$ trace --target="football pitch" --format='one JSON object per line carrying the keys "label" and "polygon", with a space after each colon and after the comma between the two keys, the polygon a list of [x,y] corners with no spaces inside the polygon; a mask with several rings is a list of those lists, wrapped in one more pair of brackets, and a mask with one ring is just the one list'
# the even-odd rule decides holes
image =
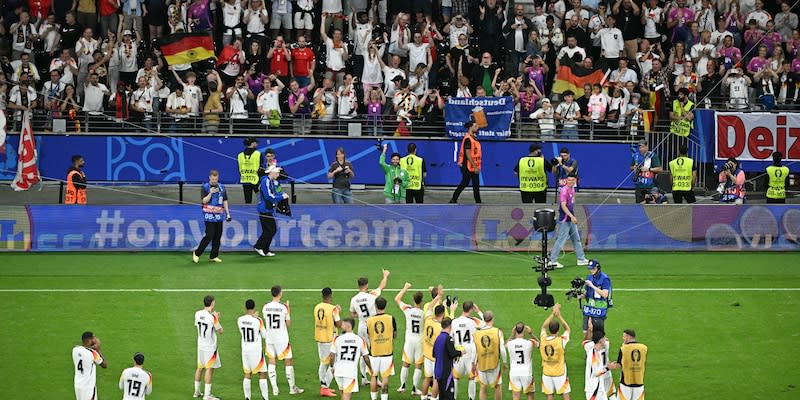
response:
{"label": "football pitch", "polygon": [[[120,372],[131,364],[135,351],[146,354],[145,368],[153,373],[153,399],[191,399],[196,358],[195,311],[202,308],[203,295],[214,294],[224,332],[218,339],[222,367],[214,373],[213,393],[223,399],[243,399],[240,339],[235,319],[244,313],[244,300],[255,299],[258,311],[270,299],[269,288],[278,283],[285,289],[284,300],[291,300],[292,323],[290,334],[298,384],[306,393],[290,397],[282,364],[277,367],[281,398],[318,399],[317,348],[313,338],[312,308],[320,299],[320,288],[328,286],[334,289],[334,302],[347,309],[359,276],[369,277],[371,289],[379,282],[382,266],[392,271],[384,295],[389,301],[387,312],[396,316],[399,330],[395,350],[396,375],[391,380],[390,399],[415,399],[410,393],[397,394],[404,327],[403,315],[392,300],[405,281],[413,284],[412,292],[442,283],[448,294],[476,302],[482,310],[493,310],[506,338],[516,321],[524,321],[537,332],[549,312],[530,304],[538,289],[528,253],[281,253],[267,260],[252,253],[222,254],[223,264],[202,263],[192,264],[188,253],[125,253],[3,254],[0,258],[0,300],[5,307],[0,345],[5,349],[0,367],[0,399],[74,399],[71,350],[86,329],[99,336],[109,368],[97,370],[99,399],[122,398],[117,386]],[[614,307],[610,310],[605,329],[611,341],[611,358],[615,360],[624,328],[635,328],[639,341],[649,346],[645,388],[650,399],[795,399],[800,397],[800,351],[800,256],[796,253],[723,253],[595,252],[588,255],[598,259],[612,279]],[[564,294],[573,278],[586,275],[586,268],[574,266],[574,254],[563,257],[572,266],[553,272],[553,292],[572,331],[566,354],[573,399],[583,399],[585,356],[581,347],[581,317],[576,300],[567,301]],[[533,360],[538,400],[546,398],[540,391],[541,369],[538,351]],[[368,389],[362,388],[353,399],[369,400]],[[510,399],[507,374],[503,378],[504,398]],[[465,382],[458,398],[467,399]],[[260,393],[254,381],[253,394]]]}

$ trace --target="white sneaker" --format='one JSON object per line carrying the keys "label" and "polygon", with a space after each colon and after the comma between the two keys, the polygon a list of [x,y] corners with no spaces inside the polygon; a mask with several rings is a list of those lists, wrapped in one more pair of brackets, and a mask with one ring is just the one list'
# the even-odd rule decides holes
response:
{"label": "white sneaker", "polygon": [[558,262],[550,262],[548,265],[548,266],[553,268],[558,269],[564,268],[564,265]]}
{"label": "white sneaker", "polygon": [[581,259],[577,260],[577,265],[580,266],[587,266],[589,264],[589,260],[587,259]]}
{"label": "white sneaker", "polygon": [[193,398],[199,398],[203,396],[203,394],[199,392],[194,392],[193,394]]}
{"label": "white sneaker", "polygon": [[221,399],[213,395],[207,395],[203,397],[203,400],[219,400]]}
{"label": "white sneaker", "polygon": [[262,249],[254,248],[255,252],[259,255],[263,257],[267,256],[266,255]]}
{"label": "white sneaker", "polygon": [[269,257],[274,257],[276,254],[272,252],[268,252],[264,254],[266,255],[264,256]]}
{"label": "white sneaker", "polygon": [[296,387],[292,388],[291,387],[289,394],[291,395],[300,394],[304,392],[304,389],[294,386]]}
{"label": "white sneaker", "polygon": [[[193,263],[198,263],[199,261],[199,257],[194,253],[196,252],[192,251],[192,259]],[[199,396],[195,396],[195,397],[199,397],[200,394],[198,393],[194,393]]]}
{"label": "white sneaker", "polygon": [[365,386],[370,385],[370,380],[366,379],[367,378],[362,378],[361,383],[362,386]]}
{"label": "white sneaker", "polygon": [[279,390],[276,389],[272,391],[272,396],[275,397],[279,396],[280,393]]}

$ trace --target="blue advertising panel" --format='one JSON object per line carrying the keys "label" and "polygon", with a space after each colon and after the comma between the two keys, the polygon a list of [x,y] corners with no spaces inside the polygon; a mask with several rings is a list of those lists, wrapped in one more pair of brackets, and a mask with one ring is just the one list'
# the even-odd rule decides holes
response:
{"label": "blue advertising panel", "polygon": [[[238,183],[239,175],[235,156],[244,148],[241,137],[99,136],[75,136],[37,135],[40,174],[45,178],[64,179],[73,154],[82,154],[86,160],[85,171],[90,181],[111,181],[200,182],[206,180],[210,169],[219,169],[223,183]],[[268,148],[274,149],[279,163],[297,183],[329,183],[326,173],[335,156],[336,148],[343,148],[354,167],[356,177],[353,183],[375,185],[384,183],[384,176],[378,164],[379,152],[374,138],[331,138],[259,137],[259,148],[262,152]],[[557,156],[561,147],[568,147],[573,158],[579,160],[581,188],[632,188],[629,177],[630,145],[617,143],[589,143],[547,142],[542,145],[545,158]],[[424,158],[427,166],[426,186],[456,186],[461,177],[456,161],[459,142],[439,139],[393,139],[384,141],[389,147],[389,151],[405,155],[408,143],[417,143],[417,154]],[[483,167],[481,171],[482,185],[500,187],[518,187],[518,180],[513,170],[519,158],[528,154],[528,147],[533,141],[487,141],[483,143]],[[18,135],[9,136],[6,155],[0,154],[0,180],[12,180],[16,169],[16,153]]]}

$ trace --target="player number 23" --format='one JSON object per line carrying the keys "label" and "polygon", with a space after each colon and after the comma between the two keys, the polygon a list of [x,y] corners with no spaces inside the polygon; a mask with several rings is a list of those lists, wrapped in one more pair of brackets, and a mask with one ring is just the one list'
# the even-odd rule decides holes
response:
{"label": "player number 23", "polygon": [[341,348],[341,352],[339,358],[343,361],[355,361],[356,354],[357,350],[357,346],[344,346]]}

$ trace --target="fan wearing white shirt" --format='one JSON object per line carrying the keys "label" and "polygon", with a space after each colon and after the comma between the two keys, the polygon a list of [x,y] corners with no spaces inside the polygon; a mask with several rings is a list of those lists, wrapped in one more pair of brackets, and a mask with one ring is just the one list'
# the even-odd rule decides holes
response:
{"label": "fan wearing white shirt", "polygon": [[43,50],[51,55],[58,49],[60,36],[59,31],[59,24],[55,23],[55,14],[49,14],[46,20],[40,24],[38,32],[39,37],[44,41],[44,48]]}
{"label": "fan wearing white shirt", "polygon": [[760,30],[766,30],[768,21],[772,20],[771,15],[763,9],[764,4],[762,0],[755,0],[755,10],[748,14],[745,20],[749,22],[751,20],[756,20],[756,21]]}
{"label": "fan wearing white shirt", "polygon": [[515,6],[515,16],[507,22],[503,30],[506,40],[506,47],[511,53],[511,62],[514,67],[514,73],[518,72],[521,61],[525,58],[526,52],[525,43],[530,32],[533,28],[533,24],[524,14],[524,6],[520,4]]}
{"label": "fan wearing white shirt", "polygon": [[272,74],[267,78],[262,81],[263,89],[256,99],[257,109],[261,117],[262,124],[267,125],[271,125],[275,123],[272,121],[278,121],[279,126],[281,113],[279,97],[285,86],[282,81]]}
{"label": "fan wearing white shirt", "polygon": [[424,64],[426,67],[432,65],[432,60],[430,48],[430,44],[422,42],[422,34],[419,32],[415,32],[413,36],[413,42],[406,44],[402,44],[401,47],[408,50],[409,66],[415,68],[420,64]]}
{"label": "fan wearing white shirt", "polygon": [[391,55],[389,66],[385,65],[382,66],[384,77],[385,94],[387,98],[393,98],[396,91],[396,84],[395,78],[399,77],[405,79],[407,74],[400,68],[401,58],[397,55]]}
{"label": "fan wearing white shirt", "polygon": [[61,82],[64,84],[74,84],[74,78],[79,72],[76,61],[70,56],[70,49],[62,49],[60,57],[56,58],[51,61],[49,71],[59,70],[61,77]]}
{"label": "fan wearing white shirt", "polygon": [[619,60],[624,55],[624,44],[622,32],[615,25],[616,20],[611,14],[606,17],[607,28],[601,28],[597,34],[600,38],[601,56],[606,58],[608,67],[613,70],[617,68]]}
{"label": "fan wearing white shirt", "polygon": [[50,71],[51,80],[44,83],[41,93],[43,100],[43,106],[45,110],[51,110],[60,106],[59,101],[60,98],[65,86],[60,80],[61,75],[58,69]]}
{"label": "fan wearing white shirt", "polygon": [[326,32],[325,25],[320,26],[321,37],[326,46],[326,59],[325,63],[327,70],[325,77],[334,80],[339,87],[342,83],[344,78],[345,61],[348,59],[348,55],[346,43],[342,40],[343,32],[339,29],[334,29],[333,34],[333,38],[329,38]]}
{"label": "fan wearing white shirt", "polygon": [[358,101],[356,91],[354,86],[357,81],[357,79],[350,74],[347,74],[345,78],[343,86],[339,90],[339,112],[338,114],[340,118],[351,119],[357,116],[358,106]]}
{"label": "fan wearing white shirt", "polygon": [[183,91],[183,87],[179,85],[174,89],[176,90],[168,95],[166,103],[166,112],[172,117],[174,121],[171,125],[171,130],[176,131],[176,124],[180,122],[182,118],[187,117],[188,109],[186,99]]}
{"label": "fan wearing white shirt", "polygon": [[577,39],[573,36],[569,36],[567,39],[567,47],[562,47],[557,56],[556,61],[556,70],[560,69],[560,60],[565,56],[569,57],[570,59],[574,59],[575,54],[580,54],[582,59],[586,58],[586,53],[585,49],[577,46]]}
{"label": "fan wearing white shirt", "polygon": [[710,41],[711,33],[707,30],[701,32],[700,42],[692,46],[690,54],[695,65],[696,65],[697,75],[702,76],[707,74],[707,64],[709,59],[713,59],[718,56],[716,48]]}
{"label": "fan wearing white shirt", "polygon": [[462,15],[459,14],[454,17],[450,23],[446,25],[443,29],[443,33],[448,34],[450,46],[450,48],[456,47],[459,43],[458,37],[462,34],[467,35],[467,36],[473,33],[473,29]]}
{"label": "fan wearing white shirt", "polygon": [[636,72],[628,68],[628,59],[622,57],[618,62],[618,69],[611,72],[609,80],[611,82],[620,82],[624,83],[630,81],[638,84],[638,78]]}
{"label": "fan wearing white shirt", "polygon": [[254,94],[246,83],[243,76],[238,76],[235,81],[235,85],[227,89],[226,94],[229,103],[229,107],[230,118],[235,119],[248,119],[247,102],[248,99],[254,99]]}
{"label": "fan wearing white shirt", "polygon": [[99,82],[99,74],[92,72],[94,73],[90,73],[89,77],[84,89],[84,98],[83,110],[87,112],[91,115],[98,115],[102,114],[103,108],[103,100],[105,96],[110,96],[110,91],[105,85]]}

